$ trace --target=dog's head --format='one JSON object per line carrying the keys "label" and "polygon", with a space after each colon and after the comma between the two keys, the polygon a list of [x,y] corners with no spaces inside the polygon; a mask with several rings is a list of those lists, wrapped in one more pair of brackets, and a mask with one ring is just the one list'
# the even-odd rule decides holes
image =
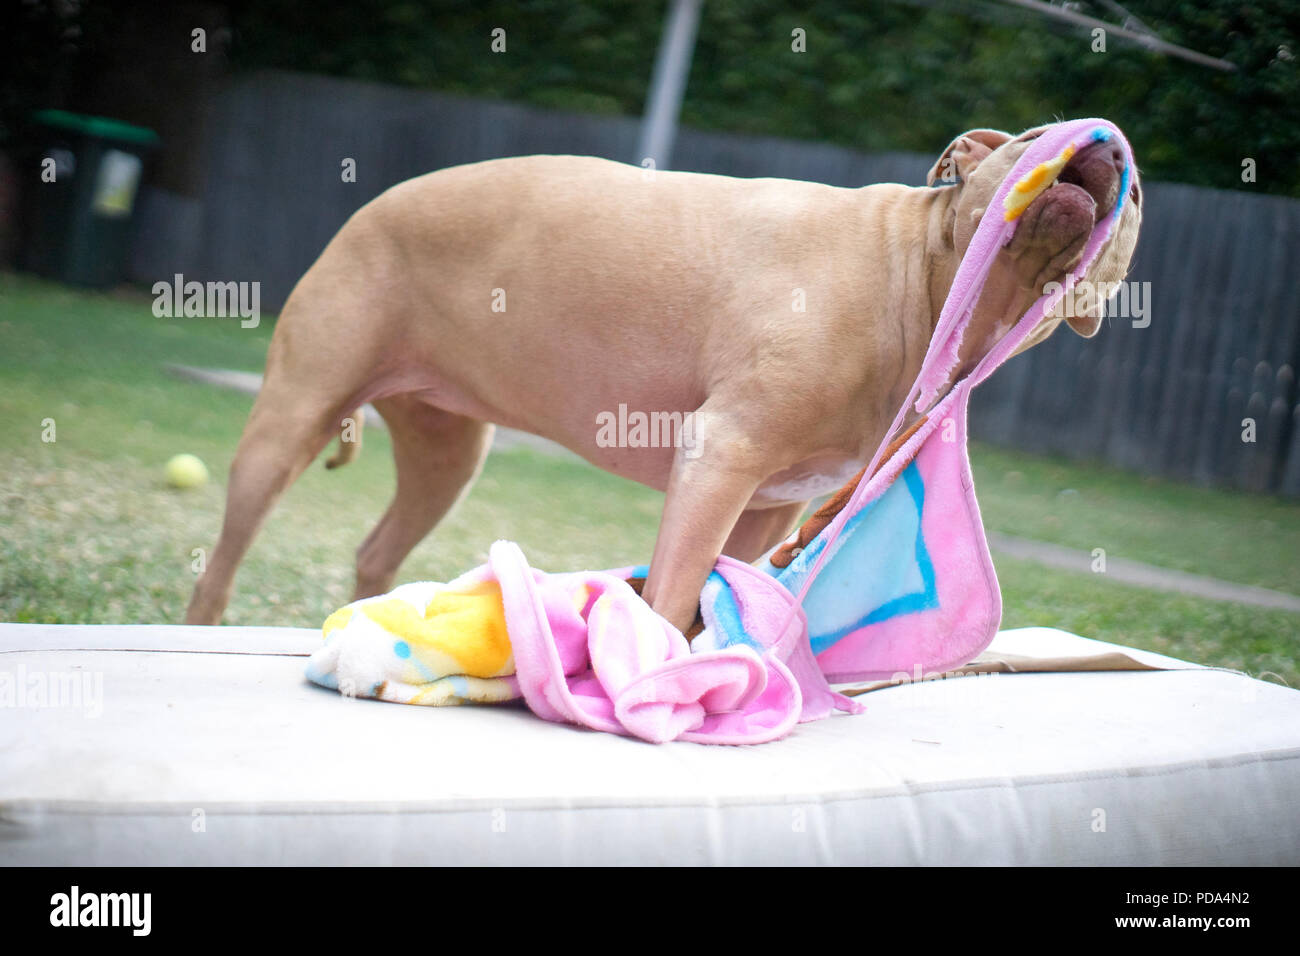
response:
{"label": "dog's head", "polygon": [[[1080,262],[1083,246],[1096,223],[1115,207],[1123,180],[1124,157],[1119,145],[1111,141],[1098,141],[1079,150],[1059,172],[1054,183],[1025,208],[1008,248],[1020,286],[1041,293],[1047,284],[1061,279]],[[994,194],[1024,152],[1050,126],[1041,126],[1016,135],[989,129],[974,129],[955,138],[941,155],[927,175],[928,184],[950,183],[957,191],[949,207],[946,229],[958,257],[964,254]],[[1107,242],[1088,271],[1087,279],[1097,288],[1114,288],[1127,274],[1136,243],[1142,216],[1142,194],[1137,169],[1132,169],[1128,181],[1129,197]],[[1063,318],[1076,333],[1089,338],[1098,331],[1104,300],[1082,296],[1078,315],[1066,309],[1044,321],[1017,351],[1044,340]]]}

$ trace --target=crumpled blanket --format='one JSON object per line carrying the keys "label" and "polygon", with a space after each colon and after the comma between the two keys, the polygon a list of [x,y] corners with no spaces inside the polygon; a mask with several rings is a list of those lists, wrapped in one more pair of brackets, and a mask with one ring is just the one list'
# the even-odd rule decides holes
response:
{"label": "crumpled blanket", "polygon": [[634,570],[548,574],[531,568],[517,544],[500,540],[491,547],[488,563],[446,584],[423,582],[404,585],[385,595],[353,602],[331,615],[323,626],[326,644],[308,660],[307,678],[348,695],[426,706],[521,699],[540,717],[657,742],[676,740],[723,744],[757,744],[784,736],[798,720],[823,717],[835,706],[856,711],[862,706],[830,692],[804,640],[803,613],[796,613],[784,633],[777,631],[790,615],[793,598],[769,577],[743,563],[722,558],[702,597],[708,628],[694,651],[684,636],[646,604],[627,582]]}

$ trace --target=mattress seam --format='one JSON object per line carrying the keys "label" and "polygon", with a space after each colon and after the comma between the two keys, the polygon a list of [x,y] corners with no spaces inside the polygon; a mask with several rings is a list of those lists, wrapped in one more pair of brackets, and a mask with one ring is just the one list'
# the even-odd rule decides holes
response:
{"label": "mattress seam", "polygon": [[431,805],[412,801],[395,802],[367,801],[351,805],[336,801],[331,803],[227,801],[192,800],[145,803],[134,806],[104,804],[96,801],[29,798],[0,799],[0,829],[16,809],[71,815],[147,816],[191,812],[197,805],[212,813],[252,815],[295,815],[305,813],[337,815],[413,813],[452,813],[496,808],[539,811],[593,809],[648,810],[690,808],[717,810],[735,807],[786,807],[813,804],[847,803],[952,792],[1003,789],[1015,790],[1065,783],[1096,782],[1138,777],[1158,777],[1205,770],[1218,771],[1253,765],[1300,760],[1300,747],[1241,756],[1182,762],[1158,767],[1130,767],[1120,771],[1081,772],[1037,775],[1031,778],[1010,778],[916,785],[903,784],[893,788],[828,794],[789,795],[785,799],[732,797],[710,800],[702,799],[620,802],[605,798],[552,800],[544,802],[534,797],[488,797],[454,798]]}

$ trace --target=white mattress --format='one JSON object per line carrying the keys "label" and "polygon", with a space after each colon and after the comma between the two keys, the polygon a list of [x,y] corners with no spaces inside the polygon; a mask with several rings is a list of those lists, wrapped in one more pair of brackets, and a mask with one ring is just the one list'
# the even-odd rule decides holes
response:
{"label": "white mattress", "polygon": [[[318,631],[295,629],[5,625],[0,625],[0,682],[9,681],[0,716],[0,863],[77,865],[212,864],[1297,864],[1300,855],[1300,691],[1132,650],[1133,658],[1179,669],[1166,672],[995,675],[921,683],[870,693],[867,712],[800,726],[785,740],[748,748],[650,744],[543,722],[521,707],[425,708],[343,698],[303,680],[303,656],[319,643]],[[1048,658],[1118,649],[1049,628],[1001,632],[993,650]],[[79,674],[90,694],[61,706],[34,706],[32,687]],[[14,698],[16,681],[27,685],[25,702]]]}

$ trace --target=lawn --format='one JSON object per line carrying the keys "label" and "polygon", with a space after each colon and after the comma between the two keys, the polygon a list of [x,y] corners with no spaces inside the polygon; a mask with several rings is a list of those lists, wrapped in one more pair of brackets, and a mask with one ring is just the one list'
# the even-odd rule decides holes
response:
{"label": "lawn", "polygon": [[[175,379],[162,369],[167,362],[260,371],[272,323],[244,330],[236,319],[155,319],[147,296],[134,292],[95,295],[0,272],[0,564],[0,620],[57,623],[179,622],[194,578],[195,549],[211,548],[222,516],[224,476],[252,399],[247,396]],[[1234,581],[1296,592],[1300,581],[1300,502],[1177,485],[1117,471],[975,446],[972,455],[984,518],[990,529]],[[662,496],[569,459],[519,448],[493,453],[474,492],[409,558],[400,579],[446,579],[481,561],[494,538],[511,537],[540,568],[612,567],[646,560],[652,548]],[[1007,627],[1047,623],[1090,636],[1256,673],[1271,672],[1300,687],[1300,615],[1126,587],[1105,576],[1053,571],[1028,562],[998,559]],[[345,468],[329,473],[317,462],[287,494],[245,560],[227,622],[315,626],[350,596],[353,551],[385,507],[394,482],[386,434],[369,428],[360,458]],[[204,458],[216,480],[184,493],[164,485],[161,465],[182,450]]]}

